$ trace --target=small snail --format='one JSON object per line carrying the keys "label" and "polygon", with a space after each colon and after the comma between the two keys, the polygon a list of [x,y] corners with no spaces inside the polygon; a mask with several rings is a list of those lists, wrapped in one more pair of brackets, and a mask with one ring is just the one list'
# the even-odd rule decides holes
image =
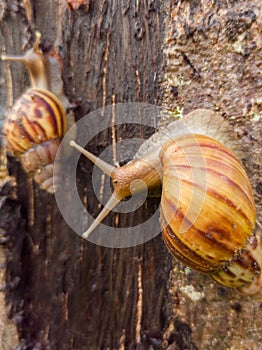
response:
{"label": "small snail", "polygon": [[[2,56],[1,59],[6,60],[22,62],[28,69],[32,86],[16,101],[8,116],[3,129],[6,137],[7,145],[7,149],[15,156],[20,159],[24,168],[34,179],[41,187],[51,193],[54,193],[59,180],[57,175],[53,176],[53,163],[55,159],[60,142],[66,131],[67,123],[65,109],[69,103],[62,93],[62,83],[59,64],[55,58],[45,56],[39,46],[41,34],[37,32],[34,46],[22,56]],[[58,70],[59,76],[53,72]]]}
{"label": "small snail", "polygon": [[[229,125],[222,117],[209,110],[199,109],[190,113],[182,119],[182,123],[174,122],[164,129],[155,134],[141,146],[134,160],[119,168],[109,165],[81,147],[73,141],[69,143],[79,151],[111,177],[114,190],[111,197],[97,218],[82,237],[87,238],[90,234],[114,207],[124,198],[144,190],[143,183],[149,188],[162,186],[160,223],[164,241],[170,252],[188,266],[199,271],[210,274],[216,281],[225,286],[237,289],[245,294],[257,294],[262,288],[262,246],[261,235],[255,227],[256,223],[255,207],[252,189],[246,173],[233,152],[237,152],[237,141],[233,139]],[[143,181],[134,181],[138,179]]]}

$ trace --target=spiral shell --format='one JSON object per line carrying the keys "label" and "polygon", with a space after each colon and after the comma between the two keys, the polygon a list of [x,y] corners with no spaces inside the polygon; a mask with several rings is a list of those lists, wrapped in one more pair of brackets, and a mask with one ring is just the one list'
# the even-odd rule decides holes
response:
{"label": "spiral shell", "polygon": [[66,116],[63,106],[53,93],[47,90],[36,88],[31,88],[26,92],[17,100],[8,116],[4,126],[4,130],[7,142],[7,147],[12,154],[21,159],[23,166],[27,172],[33,176],[36,182],[40,184],[40,187],[52,193],[54,192],[57,184],[57,177],[53,177],[53,165],[60,142],[66,131]]}
{"label": "spiral shell", "polygon": [[[244,249],[252,235],[255,225],[255,208],[252,189],[245,171],[231,151],[215,139],[202,135],[185,135],[164,145],[161,151],[161,160],[163,168],[163,185],[161,201],[161,222],[163,238],[170,251],[187,265],[200,271],[211,273],[215,272],[214,277],[221,283],[233,287],[239,287],[244,284],[239,281],[241,275],[246,282],[251,282],[259,268],[255,268],[254,260]],[[235,264],[231,265],[234,260]]]}
{"label": "spiral shell", "polygon": [[222,270],[217,271],[211,275],[214,280],[219,283],[228,287],[233,288],[239,288],[243,293],[251,295],[261,292],[262,280],[262,273],[261,269],[262,265],[262,232],[258,225],[257,226],[251,236],[248,240],[246,244],[233,259],[230,263],[226,264],[225,265]]}

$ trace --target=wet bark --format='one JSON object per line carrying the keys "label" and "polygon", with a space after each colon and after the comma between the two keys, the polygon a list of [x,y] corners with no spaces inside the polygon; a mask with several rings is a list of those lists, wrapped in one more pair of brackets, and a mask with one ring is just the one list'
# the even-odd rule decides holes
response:
{"label": "wet bark", "polygon": [[[124,249],[108,248],[96,245],[80,238],[64,221],[54,197],[41,190],[24,172],[19,162],[8,155],[7,164],[2,144],[1,201],[1,237],[3,262],[1,266],[3,273],[1,309],[5,310],[0,323],[2,349],[170,349],[257,349],[261,338],[261,302],[245,297],[217,285],[208,277],[192,271],[172,259],[159,236],[142,245]],[[243,149],[243,160],[254,189],[258,218],[261,223],[261,101],[259,94],[261,87],[261,1],[91,1],[69,1],[2,1],[0,5],[1,50],[10,53],[19,53],[32,45],[35,27],[41,31],[43,49],[55,47],[63,63],[64,90],[69,99],[77,121],[93,111],[113,103],[142,102],[163,106],[176,113],[187,112],[199,107],[209,108],[220,111],[234,127]],[[29,84],[26,72],[19,64],[10,65],[0,62],[1,96],[1,112],[2,116]],[[77,178],[80,195],[91,214],[96,216],[100,209],[99,203],[91,188],[92,168],[89,162],[81,158],[78,169]],[[159,203],[159,199],[149,198],[140,211],[135,214],[110,216],[107,220],[108,225],[130,226],[153,214]],[[98,154],[112,142],[112,130],[106,130],[93,138],[88,145],[89,150]],[[153,130],[136,125],[117,129],[117,138],[147,137]],[[126,161],[118,153],[116,162]]]}

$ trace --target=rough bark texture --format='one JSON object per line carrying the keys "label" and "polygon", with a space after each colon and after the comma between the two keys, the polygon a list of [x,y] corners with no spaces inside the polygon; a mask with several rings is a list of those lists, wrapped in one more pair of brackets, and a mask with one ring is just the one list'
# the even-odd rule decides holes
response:
{"label": "rough bark texture", "polygon": [[[262,314],[260,301],[244,297],[217,285],[207,277],[191,271],[175,261],[172,268],[172,260],[160,237],[138,247],[118,250],[96,246],[79,238],[64,222],[53,197],[42,191],[28,178],[17,161],[10,157],[8,161],[9,177],[3,172],[1,187],[1,231],[3,248],[0,255],[6,260],[1,266],[5,279],[2,289],[6,304],[0,299],[1,309],[7,311],[1,316],[0,339],[3,349],[142,349],[260,349],[262,328],[261,321]],[[218,110],[234,125],[244,151],[244,162],[254,188],[258,217],[261,223],[261,96],[261,1],[127,1],[25,1],[1,1],[0,6],[1,49],[9,53],[18,53],[33,44],[33,28],[38,28],[42,34],[44,47],[56,46],[64,66],[63,75],[65,92],[73,106],[77,120],[90,112],[113,102],[146,102],[165,106],[170,110],[182,109],[185,113],[197,107],[205,107]],[[0,63],[1,111],[2,116],[28,84],[26,72],[17,64]],[[91,172],[90,164],[81,159],[78,176],[83,200],[92,214],[96,216],[100,206],[90,188]],[[111,140],[106,131],[90,142],[90,150],[98,154]],[[119,131],[118,137],[129,137],[150,131],[132,128]],[[137,215],[150,215],[158,203],[151,198]],[[123,226],[136,221],[135,217],[121,216],[119,223]],[[116,218],[112,215],[107,221],[115,224]],[[5,314],[13,321],[7,323]]]}
{"label": "rough bark texture", "polygon": [[[165,52],[167,61],[164,88],[165,95],[163,103],[171,110],[180,107],[185,113],[195,108],[204,107],[219,111],[231,122],[239,138],[244,153],[243,161],[250,177],[254,190],[257,207],[257,215],[260,222],[262,213],[261,188],[261,145],[262,135],[261,112],[261,50],[261,3],[248,1],[176,1],[167,5],[166,11],[169,15],[166,20],[166,37]],[[190,270],[185,280],[185,274],[188,270],[176,263],[169,277],[169,295],[171,300],[168,304],[169,325],[174,337],[180,343],[174,349],[186,348],[184,341],[187,336],[179,338],[177,327],[183,323],[188,337],[192,337],[195,345],[191,345],[190,349],[259,349],[261,340],[261,303],[239,295],[234,292],[217,286],[205,276],[200,276]]]}

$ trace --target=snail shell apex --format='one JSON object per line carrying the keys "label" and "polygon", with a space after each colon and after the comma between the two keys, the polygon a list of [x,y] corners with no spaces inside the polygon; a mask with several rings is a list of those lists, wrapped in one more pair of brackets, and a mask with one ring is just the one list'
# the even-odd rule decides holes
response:
{"label": "snail shell apex", "polygon": [[219,283],[228,287],[235,288],[239,288],[243,293],[251,295],[261,293],[262,279],[261,266],[262,268],[262,231],[257,222],[255,229],[247,243],[238,256],[236,257],[228,264],[223,269],[216,272],[211,275],[213,279]]}

